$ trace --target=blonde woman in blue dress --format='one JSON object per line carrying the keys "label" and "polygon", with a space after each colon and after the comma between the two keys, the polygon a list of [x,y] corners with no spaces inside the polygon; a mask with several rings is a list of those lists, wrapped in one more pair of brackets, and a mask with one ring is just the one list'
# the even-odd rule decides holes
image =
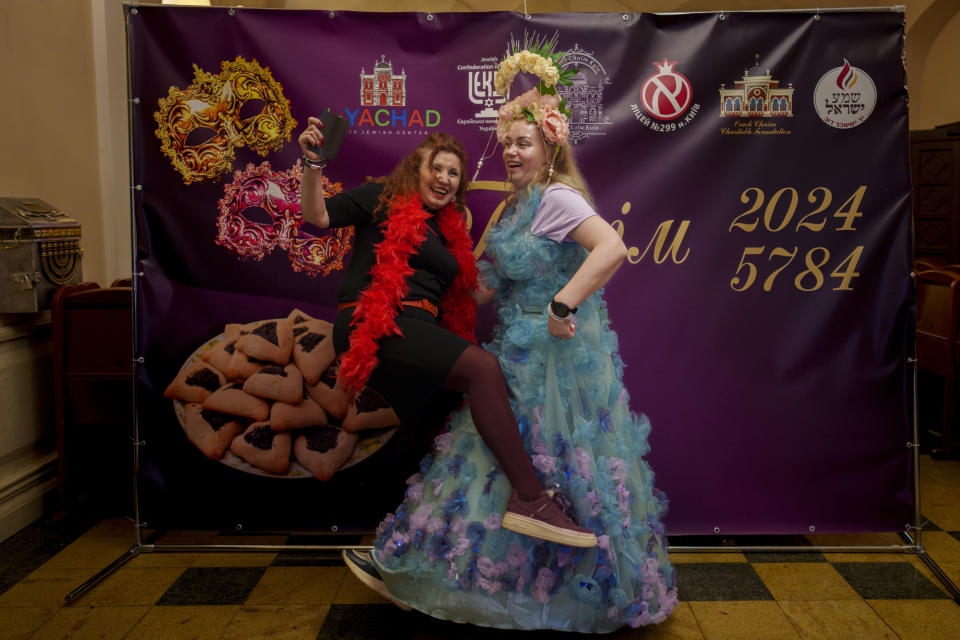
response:
{"label": "blonde woman in blue dress", "polygon": [[467,410],[456,415],[409,481],[404,502],[381,523],[372,553],[347,552],[347,564],[360,579],[404,608],[414,608],[437,618],[499,628],[548,629],[598,633],[662,622],[677,604],[675,570],[670,566],[662,519],[667,504],[663,495],[653,489],[653,474],[642,456],[648,452],[649,420],[630,411],[615,334],[610,328],[601,289],[623,262],[627,251],[618,233],[596,213],[568,145],[567,115],[553,88],[572,74],[558,69],[552,41],[507,56],[496,73],[498,88],[503,93],[519,70],[538,74],[539,85],[501,108],[497,132],[512,193],[499,223],[488,232],[486,252],[493,262],[480,272],[497,305],[499,321],[487,349],[499,357],[526,448],[544,484],[569,497],[564,509],[598,537],[598,546],[584,549],[547,542],[523,534],[523,516],[509,508],[512,487],[477,433]]}

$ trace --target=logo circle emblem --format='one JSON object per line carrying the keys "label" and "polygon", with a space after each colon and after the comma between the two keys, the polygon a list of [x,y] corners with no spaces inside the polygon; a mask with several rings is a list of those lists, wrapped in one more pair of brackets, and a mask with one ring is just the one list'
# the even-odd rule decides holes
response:
{"label": "logo circle emblem", "polygon": [[689,81],[685,76],[672,70],[677,61],[665,61],[653,64],[658,68],[658,72],[648,77],[644,82],[641,88],[641,100],[646,111],[651,116],[662,121],[670,121],[684,114],[692,102],[692,89]]}
{"label": "logo circle emblem", "polygon": [[823,122],[832,127],[840,129],[850,129],[858,126],[868,119],[876,105],[877,99],[876,87],[871,77],[863,70],[852,65],[844,58],[844,64],[826,72],[818,82],[814,91],[814,107]]}

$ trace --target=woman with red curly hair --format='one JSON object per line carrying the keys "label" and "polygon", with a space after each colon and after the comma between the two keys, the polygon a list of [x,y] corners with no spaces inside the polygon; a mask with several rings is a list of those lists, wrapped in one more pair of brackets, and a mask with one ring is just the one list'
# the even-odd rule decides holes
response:
{"label": "woman with red curly hair", "polygon": [[477,285],[477,269],[464,219],[467,180],[462,176],[468,160],[460,142],[445,133],[431,133],[388,176],[328,198],[323,197],[321,174],[322,163],[312,148],[323,146],[322,122],[313,117],[298,140],[304,155],[301,207],[305,220],[321,227],[355,226],[356,238],[352,257],[338,292],[338,313],[334,326],[334,346],[341,359],[339,380],[351,395],[368,386],[386,398],[405,425],[416,424],[425,401],[437,390],[446,389],[465,393],[477,430],[513,485],[525,510],[536,514],[523,531],[531,536],[577,546],[596,546],[596,536],[571,522],[552,493],[545,491],[523,445],[497,358],[475,344],[476,303],[486,292]]}

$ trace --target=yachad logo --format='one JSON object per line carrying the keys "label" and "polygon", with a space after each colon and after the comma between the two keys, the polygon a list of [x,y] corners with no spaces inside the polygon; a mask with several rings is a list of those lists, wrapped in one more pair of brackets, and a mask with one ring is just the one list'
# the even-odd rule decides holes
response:
{"label": "yachad logo", "polygon": [[468,99],[473,106],[473,117],[457,119],[457,125],[479,125],[479,131],[493,131],[496,127],[499,106],[506,102],[505,98],[497,94],[494,88],[494,77],[498,64],[498,59],[494,57],[481,57],[479,62],[457,66],[457,71],[466,72],[467,92]]}
{"label": "yachad logo", "polygon": [[[793,114],[793,83],[788,83],[786,87],[780,87],[780,80],[774,79],[769,69],[765,74],[751,76],[749,70],[745,70],[742,79],[734,81],[733,88],[726,88],[725,84],[720,85],[720,117],[735,119],[730,123],[726,124],[720,128],[723,135],[788,135],[792,132],[782,125],[784,118],[791,118]],[[779,123],[771,119],[781,118]]]}
{"label": "yachad logo", "polygon": [[648,77],[641,86],[641,100],[642,108],[636,104],[631,105],[631,109],[638,120],[645,126],[654,131],[668,133],[684,127],[694,119],[700,110],[700,105],[692,102],[692,87],[689,81],[683,74],[677,73],[674,69],[678,62],[664,58],[662,62],[653,62],[658,72]]}
{"label": "yachad logo", "polygon": [[570,135],[569,140],[574,143],[596,135],[606,135],[605,128],[613,123],[604,112],[603,97],[604,87],[612,83],[602,64],[589,52],[581,49],[577,44],[558,60],[561,71],[573,67],[581,71],[572,78],[572,86],[556,86],[559,98],[567,100],[567,106],[572,112],[569,122]]}
{"label": "yachad logo", "polygon": [[858,126],[867,120],[876,105],[877,97],[876,87],[871,77],[863,70],[852,65],[844,58],[842,66],[834,68],[826,72],[817,83],[814,93],[814,107],[823,122],[832,127],[840,129],[848,129]]}
{"label": "yachad logo", "polygon": [[368,134],[423,133],[425,129],[436,128],[440,122],[440,112],[432,109],[413,108],[408,106],[408,98],[407,75],[405,69],[401,69],[400,73],[396,73],[392,62],[384,53],[374,65],[372,73],[367,73],[363,67],[360,73],[360,104],[356,109],[345,108],[344,112],[349,119],[351,133]]}

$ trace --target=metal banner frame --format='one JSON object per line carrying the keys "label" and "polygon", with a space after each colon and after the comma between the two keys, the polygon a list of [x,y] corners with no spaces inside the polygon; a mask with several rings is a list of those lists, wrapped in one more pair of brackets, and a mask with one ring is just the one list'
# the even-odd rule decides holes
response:
{"label": "metal banner frame", "polygon": [[[671,546],[671,553],[795,552],[800,553],[818,552],[833,553],[907,553],[917,555],[937,577],[956,602],[960,602],[960,590],[930,556],[922,542],[923,528],[919,479],[919,449],[916,358],[911,356],[908,360],[913,368],[912,431],[912,442],[907,444],[912,454],[914,494],[914,508],[913,521],[901,534],[905,544],[895,545],[850,545],[810,546],[788,545]],[[134,558],[144,553],[165,552],[233,552],[332,551],[348,549],[371,549],[368,545],[186,544],[157,544],[144,542],[142,532],[146,525],[141,519],[140,484],[142,440],[137,412],[137,386],[135,382],[131,391],[133,399],[132,425],[133,463],[134,523],[135,541],[131,548],[103,569],[68,594],[64,601],[71,603]],[[140,104],[140,97],[132,95],[130,33],[127,27],[127,66],[129,123],[130,194],[131,224],[134,364],[135,372],[144,365],[145,359],[139,350],[137,301],[140,294],[139,280],[144,274],[138,271],[137,257],[137,200],[141,197],[141,186],[135,183],[134,166],[135,158],[133,122],[135,106]],[[855,11],[903,11],[903,7],[878,7],[867,9],[856,8]],[[136,4],[125,4],[123,8],[133,14],[137,13]],[[809,10],[818,20],[821,13],[834,10]],[[911,252],[915,252],[911,223]],[[722,21],[726,13],[715,12]]]}

